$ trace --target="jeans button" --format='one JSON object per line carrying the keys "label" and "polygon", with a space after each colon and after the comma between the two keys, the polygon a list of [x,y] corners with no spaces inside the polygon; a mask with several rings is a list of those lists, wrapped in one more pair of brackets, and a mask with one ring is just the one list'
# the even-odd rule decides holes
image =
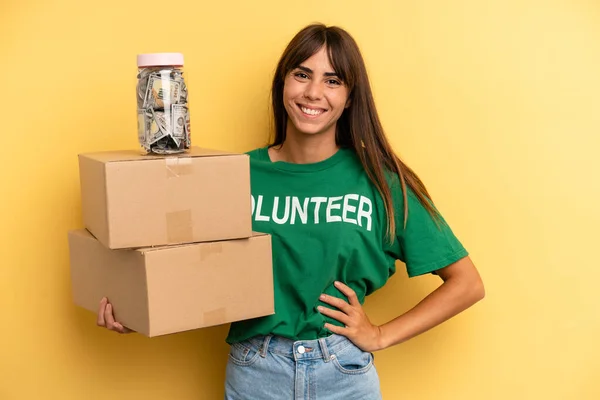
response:
{"label": "jeans button", "polygon": [[304,346],[303,347],[302,345],[298,347],[297,350],[299,354],[304,354],[306,350]]}

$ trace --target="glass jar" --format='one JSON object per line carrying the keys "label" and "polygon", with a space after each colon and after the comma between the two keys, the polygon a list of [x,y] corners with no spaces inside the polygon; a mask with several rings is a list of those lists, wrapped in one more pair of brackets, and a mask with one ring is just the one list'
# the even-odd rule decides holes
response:
{"label": "glass jar", "polygon": [[187,86],[185,82],[183,68],[183,55],[179,53],[153,53],[137,55],[137,62],[138,69],[137,84],[138,141],[144,154],[173,154],[185,152],[191,145]]}

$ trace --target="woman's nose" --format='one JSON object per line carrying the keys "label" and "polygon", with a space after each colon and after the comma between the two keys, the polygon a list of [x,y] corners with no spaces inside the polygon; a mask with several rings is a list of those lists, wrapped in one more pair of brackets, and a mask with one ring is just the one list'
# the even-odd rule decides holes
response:
{"label": "woman's nose", "polygon": [[305,92],[305,97],[310,100],[318,100],[322,97],[323,93],[323,89],[321,83],[313,81],[312,81],[307,84],[307,86]]}

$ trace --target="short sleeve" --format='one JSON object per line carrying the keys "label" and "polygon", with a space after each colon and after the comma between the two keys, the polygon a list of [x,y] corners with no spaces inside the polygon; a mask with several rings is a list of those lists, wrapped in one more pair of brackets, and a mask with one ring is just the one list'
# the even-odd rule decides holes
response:
{"label": "short sleeve", "polygon": [[441,215],[436,221],[418,199],[412,190],[407,187],[408,213],[406,228],[404,228],[404,200],[399,183],[391,185],[394,202],[396,229],[396,242],[393,247],[397,258],[405,263],[409,277],[430,273],[449,265],[468,255],[467,251]]}

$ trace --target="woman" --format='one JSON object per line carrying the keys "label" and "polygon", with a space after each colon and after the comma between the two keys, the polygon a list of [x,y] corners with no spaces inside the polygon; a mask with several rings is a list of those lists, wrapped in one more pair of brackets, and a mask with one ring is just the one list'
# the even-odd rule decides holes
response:
{"label": "woman", "polygon": [[[233,323],[227,339],[231,346],[225,389],[225,399],[381,399],[378,376],[373,365],[373,352],[401,343],[445,321],[483,298],[483,284],[467,252],[435,208],[423,183],[393,152],[384,134],[375,106],[363,59],[353,38],[343,29],[316,24],[306,27],[292,39],[279,61],[272,87],[272,102],[275,125],[275,140],[271,145],[250,152],[252,188],[253,230],[272,234],[275,290],[275,315]],[[410,277],[434,272],[444,283],[409,311],[378,327],[371,323],[362,308],[365,297],[383,286],[393,273],[398,259],[405,263]],[[98,324],[112,330],[126,332],[126,328],[114,320],[110,304],[105,299],[101,302]]]}

